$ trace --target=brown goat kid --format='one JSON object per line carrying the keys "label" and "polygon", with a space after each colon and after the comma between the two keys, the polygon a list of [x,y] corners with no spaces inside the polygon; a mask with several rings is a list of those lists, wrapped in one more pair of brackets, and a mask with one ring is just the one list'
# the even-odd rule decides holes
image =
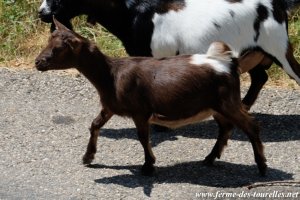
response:
{"label": "brown goat kid", "polygon": [[97,140],[100,128],[115,114],[132,118],[136,126],[139,140],[144,148],[145,162],[142,168],[142,174],[151,175],[155,170],[154,166],[155,160],[149,140],[149,124],[157,124],[174,128],[200,121],[212,115],[219,125],[219,135],[216,143],[211,152],[204,160],[204,164],[212,164],[216,158],[220,158],[222,151],[230,136],[234,124],[246,133],[252,144],[254,155],[260,174],[265,175],[267,166],[263,151],[263,146],[259,136],[259,127],[243,108],[240,95],[239,75],[237,71],[237,60],[231,57],[231,53],[228,46],[220,42],[213,43],[206,54],[187,55],[158,59],[145,57],[111,58],[106,56],[91,42],[63,26],[54,19],[57,30],[53,32],[48,45],[36,59],[36,68],[41,71],[64,69],[74,67],[84,75],[98,90],[103,108],[98,116],[93,120],[90,130],[90,139],[83,160],[84,164],[90,164],[94,158],[96,152]]}

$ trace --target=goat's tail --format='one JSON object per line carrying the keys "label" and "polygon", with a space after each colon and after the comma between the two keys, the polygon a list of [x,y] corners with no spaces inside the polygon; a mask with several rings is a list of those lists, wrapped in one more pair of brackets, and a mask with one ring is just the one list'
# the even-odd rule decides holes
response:
{"label": "goat's tail", "polygon": [[226,65],[230,67],[231,74],[239,74],[238,71],[238,63],[237,59],[233,57],[232,52],[229,46],[223,42],[213,42],[209,47],[206,54],[208,58],[210,58],[221,61],[227,63],[229,63],[229,65]]}
{"label": "goat's tail", "polygon": [[299,5],[300,7],[300,0],[284,0],[284,3],[285,1],[287,11],[289,11],[298,7]]}
{"label": "goat's tail", "polygon": [[222,42],[213,42],[209,47],[206,54],[208,58],[210,58],[218,60],[227,62],[231,62],[232,60],[232,53],[230,48],[229,47],[229,46]]}

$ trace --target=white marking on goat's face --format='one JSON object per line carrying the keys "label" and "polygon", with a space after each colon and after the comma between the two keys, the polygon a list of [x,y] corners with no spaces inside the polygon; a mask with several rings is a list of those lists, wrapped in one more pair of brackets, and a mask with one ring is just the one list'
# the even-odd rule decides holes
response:
{"label": "white marking on goat's face", "polygon": [[47,0],[43,0],[43,1],[38,11],[39,12],[43,14],[43,15],[47,15],[51,13],[51,9],[49,5],[47,4]]}
{"label": "white marking on goat's face", "polygon": [[206,67],[208,63],[209,64],[213,70],[214,70],[219,73],[230,73],[230,68],[229,63],[231,62],[219,60],[210,58],[206,55],[200,54],[196,54],[191,56],[190,64],[196,65],[199,66],[205,65]]}

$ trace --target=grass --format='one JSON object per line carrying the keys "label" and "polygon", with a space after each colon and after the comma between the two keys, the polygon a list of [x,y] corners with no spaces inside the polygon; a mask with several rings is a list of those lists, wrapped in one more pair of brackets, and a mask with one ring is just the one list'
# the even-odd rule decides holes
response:
{"label": "grass", "polygon": [[[49,35],[49,24],[42,23],[37,16],[37,10],[40,4],[41,0],[0,0],[0,66],[18,66],[22,67],[27,66],[32,67],[34,59],[41,49],[46,45]],[[92,27],[87,25],[85,17],[78,17],[72,20],[76,31],[82,35],[96,42],[104,53],[115,57],[126,56],[126,53],[120,41],[101,26],[97,25]],[[295,49],[295,55],[298,60],[300,60],[300,8],[291,14],[289,21],[289,35]],[[276,66],[272,66],[268,72],[271,82],[276,85],[285,85],[295,87],[295,83],[291,81],[283,70]],[[247,77],[242,79],[248,80]]]}
{"label": "grass", "polygon": [[[49,36],[49,24],[42,23],[37,16],[37,10],[40,4],[41,0],[0,0],[0,66],[27,66],[25,65],[33,66],[33,61],[35,57],[46,44]],[[82,35],[96,42],[100,46],[102,51],[107,54],[113,56],[125,56],[126,53],[120,41],[102,27],[98,25],[93,27],[87,26],[85,17],[75,18],[73,22],[76,31]]]}
{"label": "grass", "polygon": [[29,1],[22,1],[2,0],[1,3],[0,29],[0,62],[5,62],[16,58],[23,57],[27,57],[31,51],[25,47],[26,43],[31,36],[37,36],[40,31],[41,33],[42,26],[39,26],[39,22],[36,18],[34,9],[33,2]]}

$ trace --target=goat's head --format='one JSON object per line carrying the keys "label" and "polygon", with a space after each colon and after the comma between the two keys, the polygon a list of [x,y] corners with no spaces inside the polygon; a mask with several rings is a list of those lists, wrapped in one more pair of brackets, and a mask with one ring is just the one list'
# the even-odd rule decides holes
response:
{"label": "goat's head", "polygon": [[59,69],[65,69],[75,67],[78,62],[78,55],[81,49],[83,43],[85,39],[79,35],[70,30],[58,21],[53,17],[53,19],[56,29],[51,35],[49,39],[47,47],[39,54],[35,61],[36,68],[40,71],[43,71]]}
{"label": "goat's head", "polygon": [[78,6],[74,6],[79,1],[75,0],[43,0],[41,5],[38,11],[39,18],[44,22],[48,23],[52,23],[51,27],[51,31],[52,33],[55,29],[55,24],[53,23],[52,16],[54,16],[61,22],[70,29],[72,29],[72,25],[70,21],[70,19],[74,17],[77,13],[76,9],[77,7]]}

